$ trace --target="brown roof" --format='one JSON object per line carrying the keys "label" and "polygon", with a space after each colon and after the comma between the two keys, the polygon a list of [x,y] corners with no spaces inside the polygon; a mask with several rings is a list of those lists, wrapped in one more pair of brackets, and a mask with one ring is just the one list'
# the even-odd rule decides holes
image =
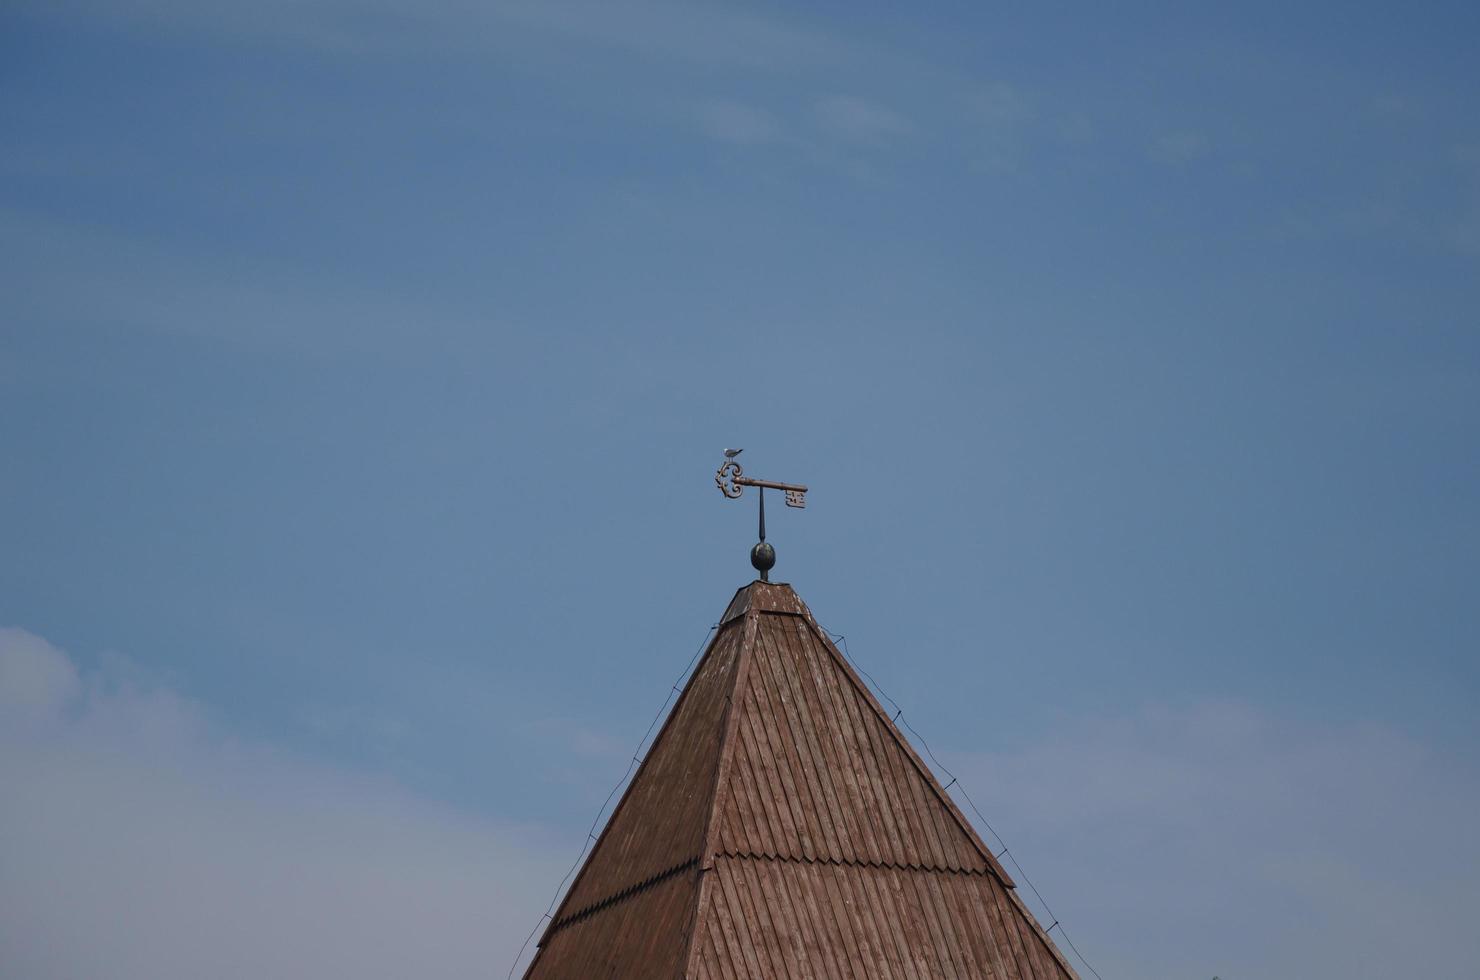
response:
{"label": "brown roof", "polygon": [[702,978],[706,980],[928,978],[1047,980],[1076,976],[1015,894],[1013,882],[790,587],[756,581],[735,594],[717,634],[541,940],[526,980],[625,978]]}

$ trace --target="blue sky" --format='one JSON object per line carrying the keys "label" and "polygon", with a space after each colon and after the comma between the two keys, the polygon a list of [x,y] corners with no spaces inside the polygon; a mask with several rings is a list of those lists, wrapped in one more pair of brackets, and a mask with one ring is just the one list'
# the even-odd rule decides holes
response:
{"label": "blue sky", "polygon": [[[744,446],[748,473],[812,485],[810,508],[772,514],[778,568],[964,777],[1105,977],[1387,977],[1417,964],[1454,976],[1480,952],[1446,917],[1480,898],[1470,812],[1480,797],[1477,560],[1480,556],[1480,137],[1473,5],[980,6],[505,3],[74,1],[10,4],[0,20],[0,586],[7,776],[32,802],[0,804],[13,864],[0,899],[28,916],[0,929],[0,954],[42,976],[87,975],[94,961],[170,977],[154,934],[198,936],[180,975],[454,974],[510,959],[669,685],[748,570],[754,504],[721,499],[710,477],[724,445]],[[221,917],[203,917],[158,863],[176,851],[223,895]],[[270,895],[306,888],[322,932],[244,889],[242,869]],[[301,954],[278,962],[214,927],[242,921]],[[387,863],[356,904],[331,897],[370,851]],[[34,901],[37,884],[71,873],[89,900]],[[190,838],[166,847],[142,829],[165,821]],[[350,830],[331,859],[319,845],[340,819]],[[142,869],[101,859],[156,848]]]}

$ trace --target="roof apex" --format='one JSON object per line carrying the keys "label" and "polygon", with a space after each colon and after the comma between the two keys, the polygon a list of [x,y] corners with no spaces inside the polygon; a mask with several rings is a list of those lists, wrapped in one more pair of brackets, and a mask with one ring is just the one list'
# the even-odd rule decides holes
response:
{"label": "roof apex", "polygon": [[757,579],[739,589],[719,621],[721,627],[752,610],[759,612],[771,612],[811,617],[810,610],[788,583],[775,583]]}

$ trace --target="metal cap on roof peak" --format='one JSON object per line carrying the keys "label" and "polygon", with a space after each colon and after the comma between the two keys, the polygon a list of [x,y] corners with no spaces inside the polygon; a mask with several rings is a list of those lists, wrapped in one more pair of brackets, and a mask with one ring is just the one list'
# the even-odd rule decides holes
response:
{"label": "metal cap on roof peak", "polygon": [[788,583],[775,583],[758,579],[738,589],[720,620],[721,627],[751,611],[780,613],[799,616],[810,616],[810,611]]}

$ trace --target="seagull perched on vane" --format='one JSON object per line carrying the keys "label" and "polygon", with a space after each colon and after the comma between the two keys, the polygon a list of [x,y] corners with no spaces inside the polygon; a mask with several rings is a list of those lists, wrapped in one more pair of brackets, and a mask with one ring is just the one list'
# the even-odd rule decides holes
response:
{"label": "seagull perched on vane", "polygon": [[735,449],[727,448],[723,450],[726,459],[733,459],[744,451],[739,448]]}

